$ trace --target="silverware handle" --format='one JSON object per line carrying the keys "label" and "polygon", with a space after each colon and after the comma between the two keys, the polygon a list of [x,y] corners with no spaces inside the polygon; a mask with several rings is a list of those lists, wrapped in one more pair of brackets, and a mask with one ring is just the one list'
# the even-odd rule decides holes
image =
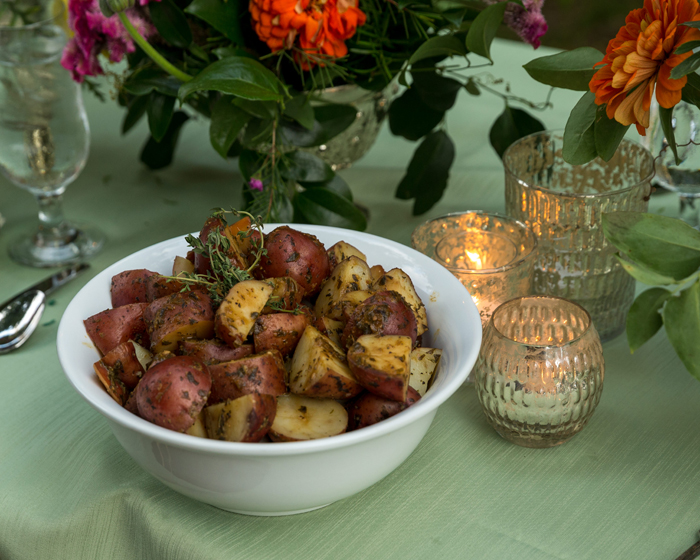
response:
{"label": "silverware handle", "polygon": [[678,556],[676,560],[692,560],[696,558],[700,555],[700,541],[698,541],[679,556]]}

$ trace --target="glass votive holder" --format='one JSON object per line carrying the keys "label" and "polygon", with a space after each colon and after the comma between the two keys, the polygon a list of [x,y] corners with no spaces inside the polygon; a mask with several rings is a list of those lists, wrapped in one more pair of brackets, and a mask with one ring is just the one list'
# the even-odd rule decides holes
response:
{"label": "glass votive holder", "polygon": [[437,261],[459,279],[469,292],[479,311],[484,327],[492,312],[502,303],[518,296],[530,294],[537,243],[536,237],[528,227],[515,219],[496,214],[476,211],[449,214],[426,222],[414,229],[411,241],[413,248]]}
{"label": "glass votive holder", "polygon": [[525,447],[544,448],[562,444],[581,431],[591,417],[601,397],[604,377],[604,361],[600,339],[588,312],[576,303],[561,298],[541,296],[528,296],[514,299],[499,306],[494,312],[485,330],[479,357],[474,369],[475,388],[487,420],[501,436],[511,442]]}
{"label": "glass votive holder", "polygon": [[585,165],[570,165],[562,157],[563,138],[559,133],[547,131],[526,136],[509,147],[503,157],[506,180],[506,213],[528,225],[538,237],[539,247],[534,273],[534,293],[563,297],[579,303],[588,311],[603,341],[613,339],[624,330],[626,317],[634,298],[635,282],[624,270],[614,256],[618,250],[606,241],[601,224],[601,214],[618,211],[632,211],[643,212],[647,210],[655,162],[650,152],[638,144],[624,139],[609,163],[598,158]]}

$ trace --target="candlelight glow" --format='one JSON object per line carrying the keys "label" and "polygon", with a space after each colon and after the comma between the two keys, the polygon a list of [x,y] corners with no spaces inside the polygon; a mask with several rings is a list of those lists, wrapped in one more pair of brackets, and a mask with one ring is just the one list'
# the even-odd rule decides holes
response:
{"label": "candlelight glow", "polygon": [[474,266],[470,266],[469,268],[479,270],[483,269],[483,265],[481,257],[479,253],[466,250],[465,252],[468,259],[472,262]]}

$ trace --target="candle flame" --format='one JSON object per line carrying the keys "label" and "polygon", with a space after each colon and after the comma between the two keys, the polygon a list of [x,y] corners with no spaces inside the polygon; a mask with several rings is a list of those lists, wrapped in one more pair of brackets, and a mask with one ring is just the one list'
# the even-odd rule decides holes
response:
{"label": "candle flame", "polygon": [[474,266],[469,267],[480,271],[483,267],[482,259],[478,253],[467,250],[465,252],[468,259],[472,262]]}

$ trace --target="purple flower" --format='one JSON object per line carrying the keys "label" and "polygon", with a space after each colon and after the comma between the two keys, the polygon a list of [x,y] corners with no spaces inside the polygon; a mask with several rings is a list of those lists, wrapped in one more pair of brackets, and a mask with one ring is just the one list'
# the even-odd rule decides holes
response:
{"label": "purple flower", "polygon": [[249,187],[253,190],[259,191],[263,191],[263,183],[260,179],[254,178],[252,178],[249,182]]}
{"label": "purple flower", "polygon": [[[74,31],[74,35],[65,47],[61,61],[62,66],[70,71],[75,81],[82,82],[85,76],[93,76],[105,73],[97,56],[103,51],[111,62],[120,62],[125,54],[136,50],[133,41],[121,23],[116,15],[108,18],[101,13],[97,0],[69,0],[68,4],[69,18],[69,26]],[[138,31],[146,38],[154,33],[155,29],[134,9],[126,11],[127,16]]]}
{"label": "purple flower", "polygon": [[[506,8],[504,16],[504,22],[520,36],[522,40],[530,44],[537,49],[541,44],[539,39],[546,33],[548,26],[544,16],[541,11],[544,0],[523,0],[524,7],[512,3]],[[494,4],[502,0],[483,0],[488,4]]]}

